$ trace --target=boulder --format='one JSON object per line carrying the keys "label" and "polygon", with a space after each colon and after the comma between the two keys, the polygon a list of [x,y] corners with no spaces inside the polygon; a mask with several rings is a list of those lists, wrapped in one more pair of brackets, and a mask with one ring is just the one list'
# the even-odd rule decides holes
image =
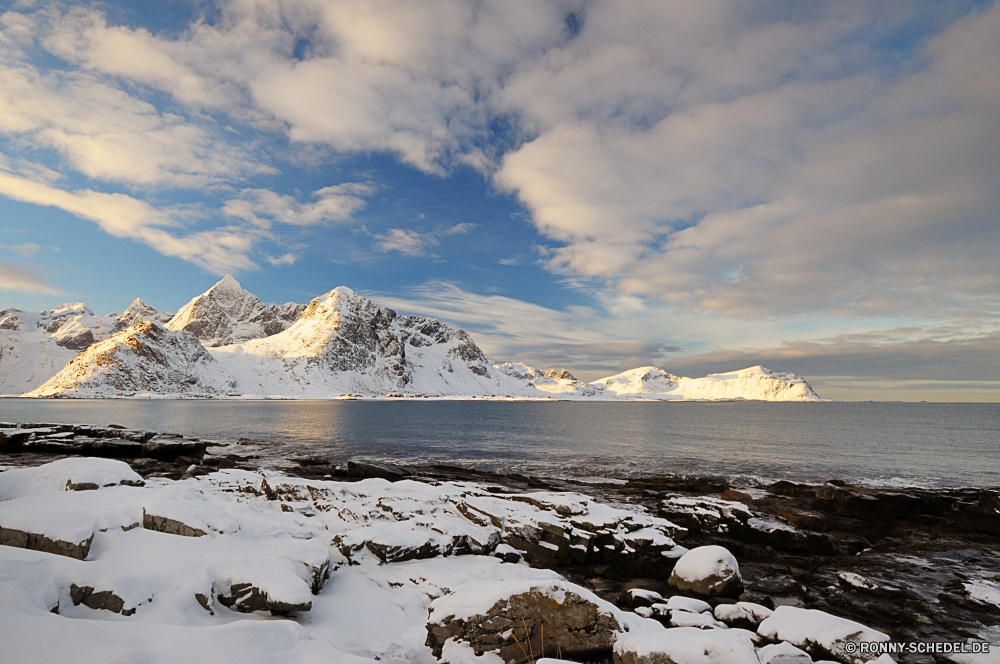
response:
{"label": "boulder", "polygon": [[777,644],[773,644],[765,646],[758,651],[758,658],[762,664],[812,664],[812,659],[809,654],[787,642],[782,642]]}
{"label": "boulder", "polygon": [[689,551],[678,560],[668,580],[670,585],[683,593],[702,598],[720,597],[737,598],[743,591],[743,584],[736,558],[722,546],[710,545],[695,548]]}
{"label": "boulder", "polygon": [[758,625],[758,621],[744,608],[735,604],[720,604],[714,608],[714,617],[731,628],[738,628],[751,630],[755,631]]}
{"label": "boulder", "polygon": [[465,643],[479,656],[493,651],[507,664],[518,664],[531,661],[546,655],[567,657],[575,660],[580,658],[597,659],[610,655],[615,636],[621,629],[613,607],[582,588],[563,581],[537,582],[475,582],[462,585],[453,593],[437,599],[431,604],[426,643],[438,658],[448,643]]}
{"label": "boulder", "polygon": [[623,591],[618,600],[618,605],[624,608],[633,609],[644,607],[650,607],[654,604],[661,603],[665,601],[661,594],[653,591],[637,588],[631,588]]}
{"label": "boulder", "polygon": [[772,615],[759,625],[757,632],[762,637],[775,641],[786,641],[817,658],[826,659],[831,658],[847,664],[860,664],[877,658],[872,653],[849,652],[859,642],[888,641],[887,635],[856,622],[817,610],[785,606],[778,606]]}
{"label": "boulder", "polygon": [[753,643],[747,633],[741,630],[703,630],[690,627],[681,627],[663,630],[648,630],[620,635],[613,649],[613,660],[615,664],[759,664]]}
{"label": "boulder", "polygon": [[218,594],[217,598],[220,604],[235,611],[243,613],[250,613],[256,611],[267,611],[274,615],[285,615],[310,611],[312,607],[312,601],[286,601],[279,598],[274,598],[250,582],[230,584],[227,592]]}

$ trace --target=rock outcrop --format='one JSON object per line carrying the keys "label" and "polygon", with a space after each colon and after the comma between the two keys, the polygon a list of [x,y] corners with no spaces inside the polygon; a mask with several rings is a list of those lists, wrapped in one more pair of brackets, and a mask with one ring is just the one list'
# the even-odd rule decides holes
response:
{"label": "rock outcrop", "polygon": [[623,629],[610,610],[600,605],[588,591],[564,582],[544,584],[513,591],[488,583],[472,583],[459,587],[454,594],[432,601],[426,643],[439,658],[448,643],[465,644],[478,656],[494,651],[507,664],[520,664],[547,656],[578,658],[598,658],[610,654],[616,635]]}

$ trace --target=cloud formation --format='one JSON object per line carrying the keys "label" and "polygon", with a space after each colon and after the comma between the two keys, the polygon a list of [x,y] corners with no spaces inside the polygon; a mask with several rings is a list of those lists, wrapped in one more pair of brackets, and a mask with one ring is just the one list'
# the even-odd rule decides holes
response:
{"label": "cloud formation", "polygon": [[29,293],[39,293],[47,295],[57,295],[62,292],[24,268],[0,262],[0,290],[24,292]]}

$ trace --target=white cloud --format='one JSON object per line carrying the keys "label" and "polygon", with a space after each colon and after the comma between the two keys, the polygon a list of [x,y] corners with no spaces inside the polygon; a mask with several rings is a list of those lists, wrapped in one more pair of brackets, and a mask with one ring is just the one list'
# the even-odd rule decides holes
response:
{"label": "white cloud", "polygon": [[374,235],[376,249],[385,253],[396,251],[409,256],[422,256],[429,247],[437,245],[438,241],[433,235],[420,233],[410,229],[390,228],[386,233]]}
{"label": "white cloud", "polygon": [[266,261],[273,266],[277,267],[282,266],[287,266],[295,264],[299,258],[295,254],[290,252],[279,256],[270,256],[266,258]]}
{"label": "white cloud", "polygon": [[10,251],[24,258],[30,258],[37,254],[41,248],[39,245],[32,243],[26,243],[18,245],[0,245],[0,248]]}
{"label": "white cloud", "polygon": [[90,190],[68,191],[0,171],[0,195],[22,202],[58,208],[77,216],[94,222],[112,236],[137,240],[146,244],[163,254],[191,262],[211,272],[219,274],[244,271],[256,267],[248,254],[260,234],[248,229],[233,227],[223,227],[176,236],[164,229],[169,228],[176,232],[181,230],[180,223],[167,212],[138,199],[122,194],[109,194]]}
{"label": "white cloud", "polygon": [[227,201],[223,207],[223,212],[228,215],[240,218],[262,227],[269,227],[272,222],[301,226],[315,225],[326,222],[350,220],[353,214],[365,206],[365,198],[375,190],[368,183],[346,183],[339,185],[329,186],[316,191],[312,196],[318,200],[311,203],[301,203],[292,196],[278,194],[268,189],[245,189],[240,192],[240,198]]}
{"label": "white cloud", "polygon": [[16,291],[28,293],[40,293],[48,295],[59,295],[60,291],[24,268],[0,262],[0,290]]}

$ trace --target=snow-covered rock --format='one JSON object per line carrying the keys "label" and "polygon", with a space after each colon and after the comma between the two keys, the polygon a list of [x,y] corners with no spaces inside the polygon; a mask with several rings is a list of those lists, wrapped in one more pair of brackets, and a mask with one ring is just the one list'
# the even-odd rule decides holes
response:
{"label": "snow-covered rock", "polygon": [[265,305],[258,297],[243,289],[235,279],[228,275],[204,293],[194,298],[178,311],[166,324],[167,329],[175,331],[186,330],[192,333],[207,346],[216,347],[261,338],[278,333],[287,328],[297,320],[306,306],[290,302],[283,305]]}
{"label": "snow-covered rock", "polygon": [[726,548],[716,545],[696,547],[684,554],[677,562],[668,580],[669,584],[683,592],[688,592],[703,597],[737,597],[742,593],[743,585],[737,561],[733,555]]}
{"label": "snow-covered rock", "polygon": [[102,396],[131,392],[170,394],[197,393],[218,393],[232,388],[224,374],[217,369],[215,361],[194,335],[187,332],[172,332],[152,321],[141,321],[92,346],[74,358],[54,376],[24,396],[55,396],[69,393],[78,396]]}
{"label": "snow-covered rock", "polygon": [[780,642],[782,643],[766,645],[758,651],[758,657],[761,664],[811,664],[812,660],[809,654],[787,642]]}
{"label": "snow-covered rock", "polygon": [[777,641],[785,641],[809,653],[815,658],[832,658],[847,664],[860,664],[877,658],[875,654],[860,652],[860,648],[847,647],[848,643],[884,641],[890,640],[887,635],[856,622],[817,610],[785,606],[778,606],[772,614],[758,626],[757,633],[765,638]]}
{"label": "snow-covered rock", "polygon": [[432,601],[427,627],[427,644],[439,658],[449,641],[466,643],[478,657],[493,652],[506,664],[519,664],[532,661],[539,656],[561,654],[568,657],[598,657],[610,653],[616,636],[623,628],[617,618],[621,612],[586,589],[564,581],[548,582],[499,583],[487,581],[460,585],[454,592]]}
{"label": "snow-covered rock", "polygon": [[658,631],[650,630],[620,635],[614,646],[614,664],[760,664],[750,637],[741,630],[704,630],[691,627],[680,627]]}

